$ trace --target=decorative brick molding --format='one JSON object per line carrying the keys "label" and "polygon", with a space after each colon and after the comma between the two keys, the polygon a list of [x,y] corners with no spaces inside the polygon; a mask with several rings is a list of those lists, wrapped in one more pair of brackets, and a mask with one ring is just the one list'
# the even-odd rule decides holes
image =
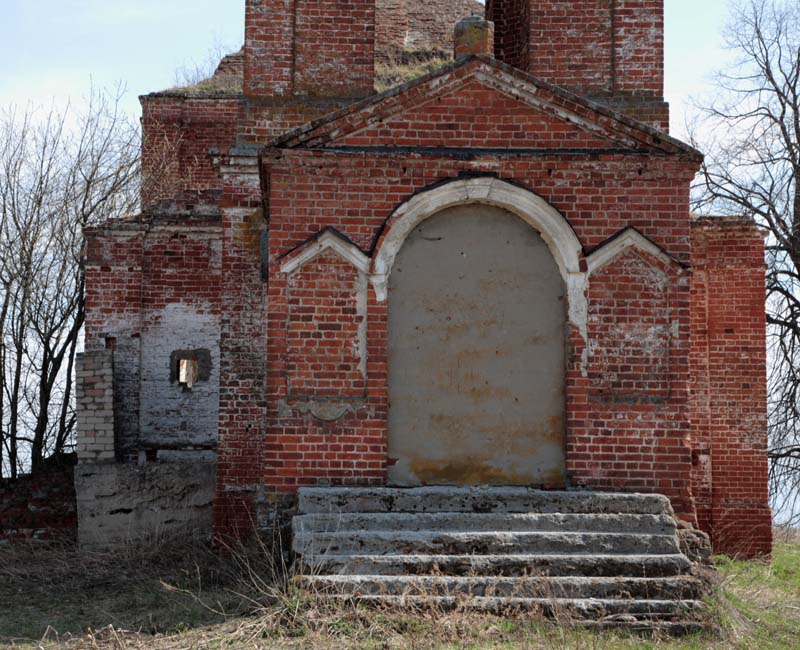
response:
{"label": "decorative brick molding", "polygon": [[113,350],[86,351],[77,355],[76,364],[77,388],[77,426],[78,430],[77,449],[79,463],[110,463],[115,461]]}

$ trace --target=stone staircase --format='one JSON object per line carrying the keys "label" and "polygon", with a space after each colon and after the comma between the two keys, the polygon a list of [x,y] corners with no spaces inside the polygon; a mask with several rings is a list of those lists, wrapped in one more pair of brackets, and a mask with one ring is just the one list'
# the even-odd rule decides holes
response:
{"label": "stone staircase", "polygon": [[673,512],[667,497],[655,495],[533,491],[525,488],[460,488],[434,487],[410,489],[374,488],[312,488],[299,490],[299,515],[293,519],[293,548],[303,568],[298,579],[303,587],[326,596],[388,606],[453,608],[464,607],[500,612],[523,608],[586,626],[629,627],[678,633],[701,629],[703,583],[691,575],[691,562],[681,553]]}

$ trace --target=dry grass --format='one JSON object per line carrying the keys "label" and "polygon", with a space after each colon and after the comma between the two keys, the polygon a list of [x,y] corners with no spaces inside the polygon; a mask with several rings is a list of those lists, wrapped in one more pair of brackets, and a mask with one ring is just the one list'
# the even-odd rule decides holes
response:
{"label": "dry grass", "polygon": [[375,71],[375,90],[379,93],[420,77],[452,62],[452,57],[448,57],[438,53],[407,53],[401,58],[396,58],[387,62],[376,62]]}
{"label": "dry grass", "polygon": [[525,613],[502,617],[430,608],[414,612],[381,611],[345,601],[335,604],[292,587],[290,572],[270,545],[262,544],[216,553],[203,544],[177,540],[155,540],[145,545],[130,545],[113,554],[81,553],[70,547],[46,546],[0,548],[0,644],[10,647],[62,650],[166,650],[190,648],[338,648],[438,650],[501,648],[508,650],[763,650],[800,648],[800,543],[780,542],[772,565],[719,560],[724,581],[709,604],[708,624],[718,627],[717,634],[679,639],[653,639],[622,633],[598,633],[552,624]]}
{"label": "dry grass", "polygon": [[[379,93],[415,79],[452,62],[453,58],[438,52],[407,52],[386,62],[376,62],[375,71],[375,91]],[[236,74],[215,74],[206,78],[178,85],[163,92],[181,94],[189,96],[228,95],[234,96],[243,93],[243,76]]]}
{"label": "dry grass", "polygon": [[235,75],[215,75],[208,78],[189,85],[183,85],[170,88],[163,92],[170,93],[183,94],[189,96],[222,95],[240,95],[243,91],[243,77]]}

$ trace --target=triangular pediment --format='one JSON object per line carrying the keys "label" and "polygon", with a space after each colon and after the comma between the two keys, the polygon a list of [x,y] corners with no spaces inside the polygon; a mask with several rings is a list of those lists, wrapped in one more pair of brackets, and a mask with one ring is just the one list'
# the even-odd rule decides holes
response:
{"label": "triangular pediment", "polygon": [[320,148],[327,149],[376,148],[452,149],[629,152],[681,155],[700,160],[703,156],[691,147],[653,128],[485,56],[472,56],[461,59],[430,74],[331,114],[276,139],[269,146],[280,148]]}
{"label": "triangular pediment", "polygon": [[652,260],[656,261],[665,268],[674,267],[681,272],[685,269],[684,265],[634,227],[629,226],[614,235],[586,254],[587,271],[590,275],[600,271],[606,266],[629,252],[642,253]]}

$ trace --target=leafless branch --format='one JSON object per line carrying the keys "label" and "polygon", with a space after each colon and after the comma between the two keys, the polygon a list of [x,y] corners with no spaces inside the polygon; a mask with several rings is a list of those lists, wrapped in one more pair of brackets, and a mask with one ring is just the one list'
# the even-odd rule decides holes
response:
{"label": "leafless branch", "polygon": [[83,227],[134,212],[138,208],[140,175],[140,136],[138,126],[120,111],[121,88],[114,94],[91,92],[84,109],[43,110],[10,108],[0,111],[0,312],[0,475],[14,476],[71,447],[75,426],[73,378],[74,360],[81,343],[84,310]]}

